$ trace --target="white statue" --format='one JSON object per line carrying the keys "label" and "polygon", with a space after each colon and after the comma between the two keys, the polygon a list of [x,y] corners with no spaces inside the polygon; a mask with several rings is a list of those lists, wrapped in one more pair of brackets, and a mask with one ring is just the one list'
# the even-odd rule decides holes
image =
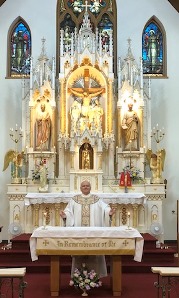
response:
{"label": "white statue", "polygon": [[48,190],[48,185],[47,176],[47,172],[46,165],[42,162],[44,161],[41,161],[40,166],[39,172],[40,176],[40,183],[39,192],[47,192]]}

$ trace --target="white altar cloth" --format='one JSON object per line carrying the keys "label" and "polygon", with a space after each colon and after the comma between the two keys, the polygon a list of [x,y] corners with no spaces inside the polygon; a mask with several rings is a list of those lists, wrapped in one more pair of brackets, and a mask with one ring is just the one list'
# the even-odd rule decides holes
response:
{"label": "white altar cloth", "polygon": [[37,238],[96,238],[116,238],[120,239],[121,238],[126,239],[131,238],[135,238],[135,253],[134,260],[140,262],[142,258],[144,240],[140,233],[136,229],[132,228],[128,229],[126,226],[114,227],[62,227],[58,227],[46,226],[46,230],[42,227],[35,229],[30,238],[30,248],[32,261],[38,260],[38,257],[36,253]]}
{"label": "white altar cloth", "polygon": [[[70,199],[76,195],[81,194],[79,193],[28,193],[25,197],[25,205],[28,206],[32,204],[52,203],[68,203]],[[109,204],[109,203],[116,204],[145,204],[146,202],[146,198],[144,194],[142,193],[95,193],[95,195],[96,195],[106,203]]]}

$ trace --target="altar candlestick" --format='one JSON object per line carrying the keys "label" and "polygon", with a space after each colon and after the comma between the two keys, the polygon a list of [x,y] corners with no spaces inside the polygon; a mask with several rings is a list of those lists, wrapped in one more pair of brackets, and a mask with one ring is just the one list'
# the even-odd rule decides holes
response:
{"label": "altar candlestick", "polygon": [[46,226],[47,212],[44,212],[43,215],[43,222],[44,230]]}
{"label": "altar candlestick", "polygon": [[132,144],[132,140],[129,141],[130,145],[130,170],[131,168],[131,163],[132,165],[131,160],[131,154]]}
{"label": "altar candlestick", "polygon": [[128,228],[129,230],[130,222],[130,212],[128,212]]}
{"label": "altar candlestick", "polygon": [[56,151],[56,147],[54,145],[54,163],[55,161]]}

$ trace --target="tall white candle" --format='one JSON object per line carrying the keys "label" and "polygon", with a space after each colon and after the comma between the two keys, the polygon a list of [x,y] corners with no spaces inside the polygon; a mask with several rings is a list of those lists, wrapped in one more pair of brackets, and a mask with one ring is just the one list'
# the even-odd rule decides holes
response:
{"label": "tall white candle", "polygon": [[130,225],[130,212],[128,212],[128,228]]}

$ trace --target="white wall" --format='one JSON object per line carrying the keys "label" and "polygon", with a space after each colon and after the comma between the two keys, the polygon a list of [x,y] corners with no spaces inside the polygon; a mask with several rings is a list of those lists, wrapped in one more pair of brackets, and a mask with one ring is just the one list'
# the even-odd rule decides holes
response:
{"label": "white wall", "polygon": [[[179,47],[179,15],[167,0],[117,0],[118,14],[118,56],[125,58],[127,51],[127,39],[131,37],[132,43],[132,51],[135,58],[138,62],[141,55],[141,51],[142,31],[147,21],[154,15],[158,18],[163,25],[166,31],[167,43],[167,79],[152,79],[152,97],[151,101],[152,109],[152,127],[157,123],[162,127],[164,126],[166,134],[162,144],[167,153],[166,157],[164,177],[168,180],[167,193],[167,198],[164,203],[164,240],[176,239],[176,215],[172,215],[172,210],[176,210],[176,202],[179,197],[177,188],[179,179],[178,166],[178,157],[179,139],[177,131],[179,124],[179,118],[178,114],[179,108],[179,61],[178,57]],[[32,55],[35,62],[41,51],[41,40],[44,36],[46,40],[46,51],[49,58],[56,54],[56,10],[57,0],[44,0],[7,0],[0,9],[0,86],[1,94],[0,98],[1,108],[1,115],[0,119],[1,135],[0,166],[0,201],[0,225],[4,226],[2,234],[2,239],[7,239],[8,235],[7,231],[9,223],[8,214],[9,203],[6,196],[7,188],[6,184],[10,182],[10,169],[2,172],[5,152],[14,146],[9,136],[9,128],[14,127],[17,122],[21,127],[21,80],[17,79],[5,79],[6,75],[7,51],[7,35],[9,28],[14,20],[19,16],[25,20],[31,29],[32,39]]]}

